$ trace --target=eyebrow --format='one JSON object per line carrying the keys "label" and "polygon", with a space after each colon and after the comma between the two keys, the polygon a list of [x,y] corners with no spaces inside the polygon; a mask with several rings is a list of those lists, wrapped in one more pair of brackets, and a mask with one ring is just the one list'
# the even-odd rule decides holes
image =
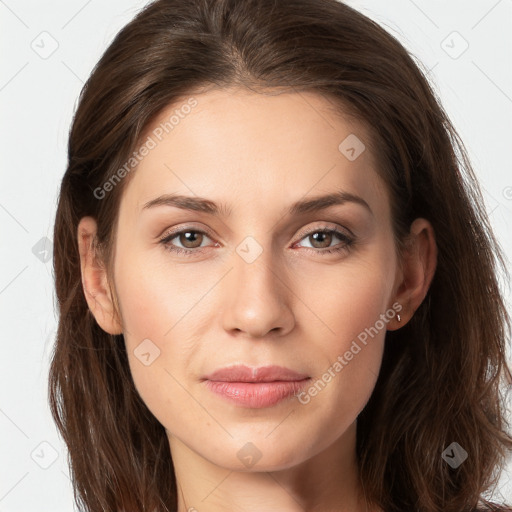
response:
{"label": "eyebrow", "polygon": [[[197,211],[217,216],[229,217],[233,210],[223,203],[219,204],[205,198],[174,194],[164,194],[144,204],[143,210],[159,206],[171,206],[186,210]],[[333,193],[300,200],[292,204],[287,212],[291,216],[309,213],[326,209],[334,205],[341,205],[349,202],[359,204],[369,211],[373,217],[373,212],[367,202],[361,197],[345,191],[340,191]]]}

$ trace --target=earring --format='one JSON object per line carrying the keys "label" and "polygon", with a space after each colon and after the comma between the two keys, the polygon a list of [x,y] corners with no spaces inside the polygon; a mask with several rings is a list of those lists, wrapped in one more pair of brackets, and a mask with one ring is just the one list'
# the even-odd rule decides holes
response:
{"label": "earring", "polygon": [[401,322],[401,318],[400,314],[397,314],[397,318],[398,322]]}

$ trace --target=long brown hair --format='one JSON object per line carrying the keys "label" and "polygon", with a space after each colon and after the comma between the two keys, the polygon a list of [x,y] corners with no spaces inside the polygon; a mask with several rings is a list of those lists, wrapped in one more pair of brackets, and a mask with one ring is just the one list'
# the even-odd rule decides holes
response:
{"label": "long brown hair", "polygon": [[[313,91],[328,99],[341,114],[354,116],[367,127],[382,176],[390,192],[395,238],[400,247],[414,218],[423,217],[433,223],[438,247],[438,267],[428,294],[410,322],[401,329],[387,333],[382,368],[373,394],[357,421],[357,447],[360,475],[368,501],[379,504],[386,512],[494,510],[491,503],[481,497],[499,477],[512,443],[505,414],[505,395],[512,381],[504,354],[510,323],[499,286],[499,271],[508,277],[503,256],[493,235],[466,150],[424,74],[399,42],[376,23],[337,0],[158,0],[145,7],[116,37],[96,66],[81,93],[69,136],[68,165],[61,186],[54,231],[54,269],[59,311],[58,333],[49,376],[50,409],[69,451],[70,470],[77,504],[92,512],[177,511],[176,481],[166,433],[136,392],[129,368],[123,335],[109,335],[100,328],[88,308],[81,283],[77,228],[80,218],[91,215],[98,222],[97,247],[110,272],[120,198],[130,175],[121,180],[101,199],[97,191],[120,170],[140,143],[147,127],[164,108],[208,88],[246,87],[261,93],[271,89],[289,92]],[[467,460],[453,469],[441,454],[455,441],[467,452]]]}

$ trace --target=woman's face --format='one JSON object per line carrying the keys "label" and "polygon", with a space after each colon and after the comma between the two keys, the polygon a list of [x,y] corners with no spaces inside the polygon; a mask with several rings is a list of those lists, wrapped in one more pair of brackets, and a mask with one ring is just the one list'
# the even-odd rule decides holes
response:
{"label": "woman's face", "polygon": [[[313,93],[287,93],[271,96],[238,90],[214,90],[188,98],[164,111],[147,133],[137,169],[130,178],[121,200],[114,264],[114,278],[132,375],[137,389],[149,409],[168,432],[172,448],[178,443],[219,467],[242,470],[284,469],[305,461],[334,444],[350,429],[371,395],[379,372],[386,330],[396,321],[393,307],[398,269],[391,224],[389,199],[361,126],[335,115],[330,101]],[[301,375],[259,374],[275,383],[220,382],[224,377],[209,377],[214,371],[237,365],[252,368],[278,365]],[[315,205],[314,198],[334,194],[339,200]],[[231,380],[240,381],[245,377],[231,373]],[[306,202],[309,206],[291,208],[296,203]]]}

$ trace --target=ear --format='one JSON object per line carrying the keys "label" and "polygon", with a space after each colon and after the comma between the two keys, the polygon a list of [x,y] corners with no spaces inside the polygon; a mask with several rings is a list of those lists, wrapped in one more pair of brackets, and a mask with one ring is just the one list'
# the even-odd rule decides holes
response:
{"label": "ear", "polygon": [[100,327],[109,334],[120,334],[123,332],[121,324],[115,312],[114,306],[108,284],[107,274],[105,266],[101,259],[97,253],[96,242],[97,225],[95,219],[91,217],[83,217],[80,221],[78,227],[78,240],[81,268],[82,285],[88,306]]}
{"label": "ear", "polygon": [[437,264],[437,248],[434,230],[430,222],[422,218],[418,218],[411,224],[409,237],[406,245],[401,269],[395,289],[394,302],[401,304],[402,308],[399,312],[401,319],[400,323],[396,317],[388,325],[388,330],[395,330],[406,324],[412,317],[426,296],[434,275]]}

